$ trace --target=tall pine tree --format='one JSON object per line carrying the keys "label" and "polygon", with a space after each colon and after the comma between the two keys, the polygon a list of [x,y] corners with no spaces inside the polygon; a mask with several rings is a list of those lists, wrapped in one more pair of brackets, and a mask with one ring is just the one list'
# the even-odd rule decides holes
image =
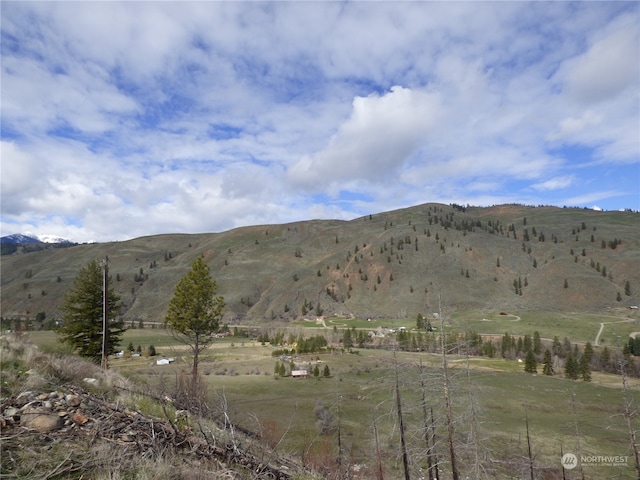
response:
{"label": "tall pine tree", "polygon": [[543,361],[543,375],[552,376],[554,375],[554,371],[552,357],[550,349],[546,349],[544,354]]}
{"label": "tall pine tree", "polygon": [[580,359],[578,368],[580,377],[585,381],[591,381],[591,367],[586,355],[583,354]]}
{"label": "tall pine tree", "polygon": [[530,347],[530,349],[526,352],[524,371],[530,373],[537,373],[537,363],[535,355]]}
{"label": "tall pine tree", "polygon": [[178,340],[185,344],[192,350],[193,358],[192,378],[194,387],[197,382],[198,372],[199,354],[213,342],[213,334],[217,332],[225,303],[222,296],[215,296],[218,287],[215,281],[211,278],[209,266],[199,256],[192,265],[191,270],[177,284],[174,295],[169,304],[164,324]]}
{"label": "tall pine tree", "polygon": [[573,354],[570,351],[567,355],[564,369],[565,377],[569,379],[576,380],[579,378],[579,367],[578,363],[574,358]]}
{"label": "tall pine tree", "polygon": [[[103,286],[104,274],[101,263],[97,260],[93,260],[80,270],[74,281],[72,286],[67,292],[60,308],[62,312],[61,325],[56,331],[61,341],[71,346],[79,355],[91,358],[94,361],[99,362],[102,355],[103,325]],[[107,315],[108,319],[107,354],[110,355],[116,352],[125,329],[123,319],[116,319],[119,308],[118,303],[120,299],[113,289],[109,289]],[[108,284],[112,283],[109,277]]]}

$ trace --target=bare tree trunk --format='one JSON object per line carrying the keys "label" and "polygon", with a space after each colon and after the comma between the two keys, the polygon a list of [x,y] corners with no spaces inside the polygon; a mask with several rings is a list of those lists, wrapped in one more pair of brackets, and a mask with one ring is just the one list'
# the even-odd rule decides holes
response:
{"label": "bare tree trunk", "polygon": [[528,412],[526,409],[525,411],[526,432],[527,438],[528,453],[530,472],[530,476],[531,480],[535,480],[534,473],[534,467],[532,451],[529,431]]}
{"label": "bare tree trunk", "polygon": [[410,475],[409,470],[407,449],[406,446],[404,425],[402,412],[400,391],[399,386],[398,370],[397,365],[396,353],[394,351],[395,384],[396,401],[400,432],[401,446],[405,480],[410,480]]}
{"label": "bare tree trunk", "polygon": [[436,449],[436,438],[435,423],[432,406],[430,410],[431,416],[431,430],[432,434],[431,439],[432,450],[433,452],[434,466],[435,480],[440,480],[439,473],[439,462]]}
{"label": "bare tree trunk", "polygon": [[427,409],[426,394],[426,389],[424,381],[424,367],[421,359],[419,366],[421,385],[422,404],[424,423],[424,433],[426,446],[427,450],[427,454],[428,474],[429,480],[434,480],[433,474],[433,470],[432,451],[430,441],[431,436]]}
{"label": "bare tree trunk", "polygon": [[621,362],[620,367],[623,383],[624,411],[623,415],[626,420],[630,443],[630,446],[633,453],[636,471],[638,480],[640,480],[640,459],[636,434],[632,424],[632,419],[637,413],[637,411],[633,411],[631,407],[632,402],[629,395],[625,365]]}
{"label": "bare tree trunk", "polygon": [[383,472],[381,452],[380,449],[378,433],[376,420],[374,413],[373,420],[373,424],[375,440],[376,452],[376,480],[383,480]]}
{"label": "bare tree trunk", "polygon": [[453,480],[459,480],[459,476],[457,468],[456,455],[454,441],[454,429],[451,399],[449,389],[449,378],[444,327],[444,320],[440,305],[440,297],[439,299],[439,312],[441,324],[441,330],[440,334],[441,342],[443,369],[443,389],[445,404],[446,425],[447,425],[449,449],[450,453],[450,460]]}
{"label": "bare tree trunk", "polygon": [[337,401],[337,412],[338,420],[337,433],[338,451],[338,455],[337,459],[339,475],[342,476],[342,469],[343,451],[342,442],[341,423],[340,400],[340,395],[336,391]]}
{"label": "bare tree trunk", "polygon": [[473,392],[470,372],[469,357],[468,340],[467,343],[466,355],[467,383],[468,393],[469,399],[469,403],[471,411],[471,420],[470,424],[471,432],[471,439],[474,456],[473,477],[477,480],[481,478],[480,473],[481,468],[479,450],[480,441],[478,432],[476,408]]}
{"label": "bare tree trunk", "polygon": [[199,351],[199,338],[196,334],[195,338],[193,350],[194,356],[193,360],[192,375],[192,386],[195,395],[197,392],[198,373]]}

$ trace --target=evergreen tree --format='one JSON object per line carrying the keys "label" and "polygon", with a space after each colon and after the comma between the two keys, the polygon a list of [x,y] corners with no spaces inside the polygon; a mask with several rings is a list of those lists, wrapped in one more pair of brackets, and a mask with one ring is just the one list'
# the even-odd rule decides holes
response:
{"label": "evergreen tree", "polygon": [[579,360],[581,356],[579,348],[577,344],[574,344],[573,349],[573,357],[576,362],[579,361]]}
{"label": "evergreen tree", "polygon": [[325,365],[323,371],[323,377],[328,378],[330,377],[330,370],[328,365]]}
{"label": "evergreen tree", "polygon": [[537,373],[537,364],[535,356],[532,349],[529,349],[526,354],[525,361],[524,371],[528,373]]}
{"label": "evergreen tree", "polygon": [[320,374],[319,368],[317,364],[316,364],[313,370],[313,376],[316,378],[318,378]]}
{"label": "evergreen tree", "polygon": [[586,361],[590,364],[593,358],[594,352],[593,348],[590,342],[587,342],[584,347],[583,352],[583,357],[586,357]]}
{"label": "evergreen tree", "polygon": [[579,378],[579,366],[577,362],[574,358],[572,353],[570,351],[567,355],[564,369],[565,377],[569,379],[576,380]]}
{"label": "evergreen tree", "polygon": [[222,296],[216,297],[217,283],[211,278],[209,266],[199,256],[192,265],[191,269],[177,284],[174,295],[169,304],[164,324],[171,332],[174,337],[189,347],[193,353],[193,365],[192,374],[194,385],[197,383],[199,354],[213,342],[213,334],[217,332],[225,303]]}
{"label": "evergreen tree", "polygon": [[546,349],[544,354],[543,363],[543,375],[552,376],[553,376],[554,372],[552,357],[550,349]]}
{"label": "evergreen tree", "polygon": [[587,356],[583,354],[580,359],[578,368],[579,374],[583,381],[591,381],[591,367]]}
{"label": "evergreen tree", "polygon": [[[71,287],[67,292],[60,308],[62,312],[61,325],[56,331],[61,341],[71,346],[78,354],[99,362],[102,356],[103,326],[103,284],[104,276],[101,263],[97,260],[93,260],[80,270]],[[110,355],[116,352],[125,329],[123,319],[115,319],[119,309],[118,303],[120,299],[113,289],[109,289],[107,315],[108,319],[107,354]],[[110,276],[107,283],[111,284]]]}
{"label": "evergreen tree", "polygon": [[609,350],[607,346],[604,346],[600,356],[600,363],[602,368],[606,369],[611,359],[610,351]]}
{"label": "evergreen tree", "polygon": [[542,346],[540,334],[538,331],[534,331],[533,342],[533,352],[538,356],[541,352]]}
{"label": "evergreen tree", "polygon": [[510,351],[511,345],[511,338],[508,332],[505,332],[505,333],[502,338],[501,343],[501,356],[506,359]]}
{"label": "evergreen tree", "polygon": [[351,330],[347,328],[344,333],[343,338],[343,347],[346,349],[351,349],[353,346],[353,338],[352,340]]}

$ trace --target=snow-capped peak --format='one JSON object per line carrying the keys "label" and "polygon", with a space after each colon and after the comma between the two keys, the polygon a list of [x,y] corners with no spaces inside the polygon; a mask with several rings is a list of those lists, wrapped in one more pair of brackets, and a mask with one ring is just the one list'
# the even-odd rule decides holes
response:
{"label": "snow-capped peak", "polygon": [[70,243],[70,241],[61,237],[53,235],[43,234],[41,235],[37,235],[36,237],[40,242],[47,243]]}
{"label": "snow-capped peak", "polygon": [[15,234],[4,236],[0,239],[4,242],[9,243],[21,244],[34,243],[48,243],[52,244],[63,243],[72,243],[68,240],[54,235],[42,234],[34,234],[30,232],[24,232],[26,233]]}

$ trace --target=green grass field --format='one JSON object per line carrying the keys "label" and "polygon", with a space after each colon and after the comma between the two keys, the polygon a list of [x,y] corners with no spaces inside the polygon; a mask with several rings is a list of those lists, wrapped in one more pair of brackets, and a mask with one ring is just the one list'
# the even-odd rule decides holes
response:
{"label": "green grass field", "polygon": [[[394,387],[395,383],[394,357],[391,351],[361,350],[356,353],[311,354],[297,358],[296,362],[319,360],[330,367],[331,378],[308,379],[276,378],[273,373],[276,360],[271,354],[273,347],[242,339],[221,339],[213,344],[202,357],[200,372],[206,383],[209,401],[217,405],[228,404],[227,413],[234,423],[255,432],[284,452],[307,459],[320,458],[329,450],[334,457],[338,434],[318,435],[315,412],[319,405],[330,411],[337,423],[339,417],[342,444],[352,463],[371,465],[375,449],[374,422],[378,433],[388,479],[402,476]],[[500,457],[516,463],[527,457],[525,415],[528,419],[536,468],[559,469],[560,450],[585,455],[630,455],[627,428],[622,413],[624,401],[620,376],[595,373],[591,383],[524,373],[522,363],[502,359],[470,358],[467,371],[467,359],[450,356],[453,400],[460,455],[467,466],[475,453],[472,444],[465,441],[475,427],[482,439],[479,449],[496,478],[504,478],[504,467],[487,459]],[[438,355],[398,352],[396,358],[412,469],[425,468],[425,449],[422,438],[421,378],[417,365],[424,364],[427,402],[434,410],[438,427],[439,451],[445,452],[444,440],[441,359]],[[169,392],[180,374],[189,374],[191,367],[188,351],[163,330],[127,330],[123,344],[155,345],[160,355],[175,356],[176,363],[158,367],[151,358],[112,359],[110,367],[121,371],[144,388],[162,383]],[[626,467],[585,466],[585,478],[633,478],[632,459]],[[43,348],[52,348],[57,344],[53,332],[32,332],[30,337]],[[640,399],[640,379],[631,379],[629,383],[635,407]],[[494,315],[490,318],[502,322],[503,327],[513,320]],[[355,327],[370,321],[356,320],[351,322]],[[586,320],[598,324],[599,316]],[[476,417],[473,423],[471,404]],[[314,334],[314,326],[306,332]]]}
{"label": "green grass field", "polygon": [[533,334],[535,330],[539,332],[542,338],[552,339],[556,335],[561,341],[565,336],[573,342],[583,343],[589,341],[594,344],[601,323],[605,324],[599,340],[599,345],[616,345],[616,341],[623,342],[627,340],[630,333],[640,331],[640,319],[635,311],[620,309],[605,315],[559,312],[504,312],[508,315],[501,315],[502,312],[466,312],[453,315],[450,324],[457,329],[474,331],[483,334],[496,334],[501,335],[506,332],[517,335]]}

